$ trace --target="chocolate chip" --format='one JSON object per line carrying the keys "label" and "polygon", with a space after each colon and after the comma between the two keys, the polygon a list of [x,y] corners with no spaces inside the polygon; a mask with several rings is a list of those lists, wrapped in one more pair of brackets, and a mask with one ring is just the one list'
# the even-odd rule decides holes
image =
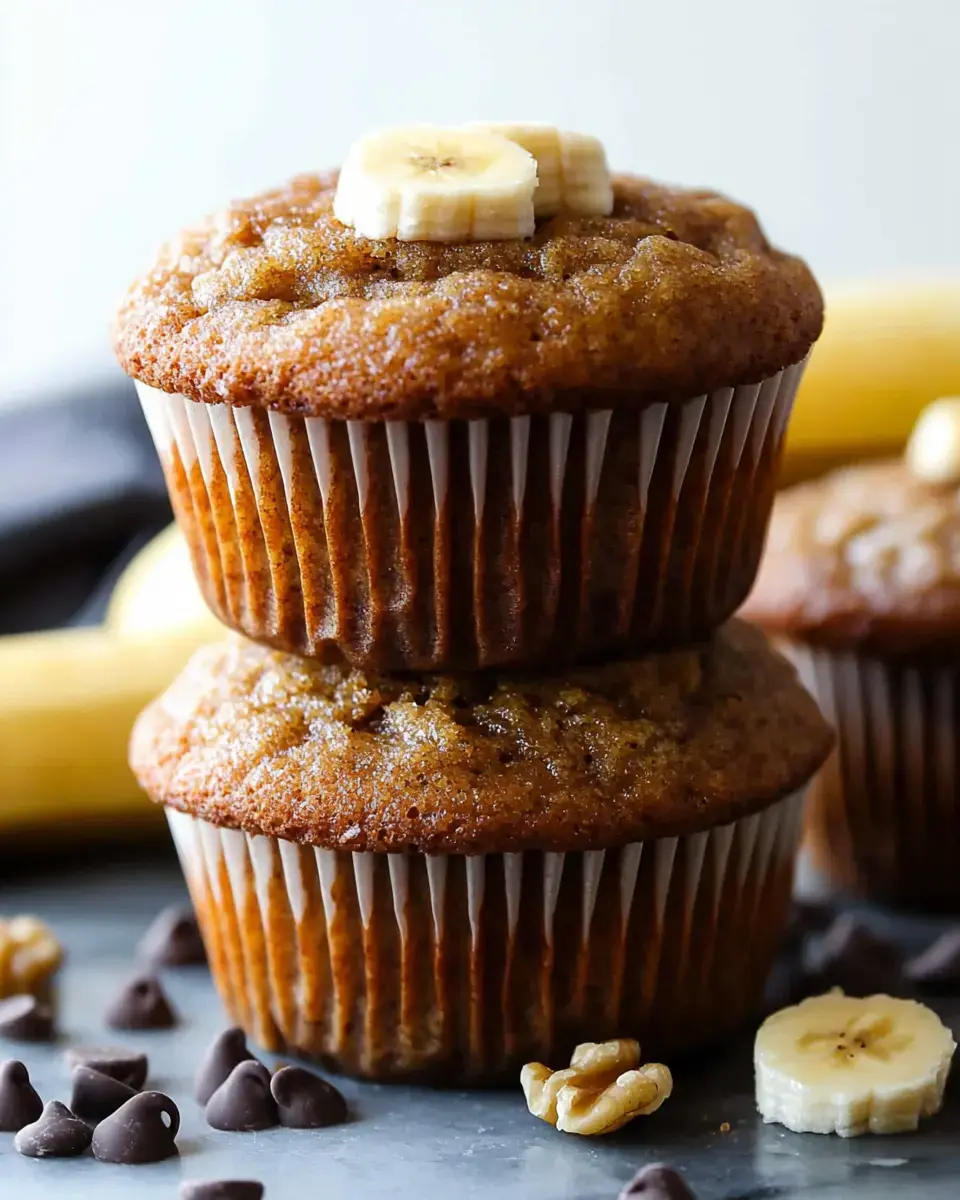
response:
{"label": "chocolate chip", "polygon": [[82,1046],[69,1048],[66,1055],[67,1062],[71,1070],[80,1065],[89,1067],[137,1090],[143,1087],[148,1073],[148,1060],[145,1054],[115,1046]]}
{"label": "chocolate chip", "polygon": [[276,1126],[279,1122],[277,1106],[271,1093],[271,1081],[270,1074],[266,1067],[254,1060],[239,1063],[211,1097],[205,1108],[205,1115],[208,1125],[217,1130],[243,1132],[261,1130]]}
{"label": "chocolate chip", "polygon": [[696,1200],[695,1196],[679,1173],[672,1167],[662,1164],[651,1164],[641,1169],[620,1193],[620,1200],[628,1200],[632,1197],[646,1197],[650,1200]]}
{"label": "chocolate chip", "polygon": [[54,1040],[55,1035],[55,1025],[52,1008],[32,995],[19,994],[0,1001],[0,1036],[11,1040],[29,1042],[42,1042]]}
{"label": "chocolate chip", "polygon": [[109,1007],[105,1016],[106,1024],[113,1029],[134,1030],[166,1029],[177,1025],[177,1017],[158,979],[150,974],[134,978],[127,984]]}
{"label": "chocolate chip", "polygon": [[48,1157],[71,1157],[81,1155],[91,1145],[91,1130],[85,1123],[77,1118],[59,1101],[51,1101],[44,1107],[38,1120],[24,1127],[17,1133],[14,1143],[16,1150],[22,1155],[35,1158]]}
{"label": "chocolate chip", "polygon": [[264,1187],[261,1182],[249,1180],[219,1180],[215,1181],[183,1181],[180,1186],[180,1200],[261,1200],[264,1194]]}
{"label": "chocolate chip", "polygon": [[816,984],[821,990],[835,986],[852,995],[863,996],[879,992],[903,993],[903,958],[898,948],[875,934],[852,914],[844,914],[837,918],[824,935],[817,955],[814,961]]}
{"label": "chocolate chip", "polygon": [[347,1118],[347,1106],[344,1097],[331,1083],[310,1071],[300,1067],[286,1066],[279,1069],[272,1077],[270,1086],[272,1095],[278,1106],[280,1125],[289,1128],[319,1128],[344,1122]]}
{"label": "chocolate chip", "polygon": [[135,1089],[95,1069],[81,1065],[74,1068],[72,1075],[72,1092],[70,1110],[89,1125],[96,1125],[114,1112],[137,1093]]}
{"label": "chocolate chip", "polygon": [[647,1197],[651,1200],[695,1200],[695,1196],[679,1173],[673,1168],[664,1164],[651,1164],[641,1169],[620,1193],[620,1200],[627,1200],[631,1197],[638,1196]]}
{"label": "chocolate chip", "polygon": [[240,1027],[232,1027],[219,1035],[208,1048],[198,1070],[195,1080],[195,1096],[200,1105],[205,1105],[238,1064],[245,1061],[257,1061],[248,1049],[244,1032]]}
{"label": "chocolate chip", "polygon": [[128,1164],[140,1164],[161,1161],[178,1153],[175,1141],[180,1125],[180,1115],[177,1107],[169,1097],[159,1092],[150,1091],[134,1095],[112,1114],[100,1122],[93,1134],[93,1153],[96,1158],[105,1162]]}
{"label": "chocolate chip", "polygon": [[939,989],[950,990],[960,984],[960,927],[956,927],[945,932],[938,938],[923,952],[908,962],[905,973],[910,979],[931,990]]}
{"label": "chocolate chip", "polygon": [[137,952],[139,958],[155,966],[180,966],[205,965],[207,961],[205,950],[193,909],[174,906],[161,910],[140,941]]}
{"label": "chocolate chip", "polygon": [[43,1104],[39,1096],[31,1084],[26,1066],[18,1060],[6,1060],[0,1064],[0,1132],[16,1132],[39,1119],[43,1110]]}

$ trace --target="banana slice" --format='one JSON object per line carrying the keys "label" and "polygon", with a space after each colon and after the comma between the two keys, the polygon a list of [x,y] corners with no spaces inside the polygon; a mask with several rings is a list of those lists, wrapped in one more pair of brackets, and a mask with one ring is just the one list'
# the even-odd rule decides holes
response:
{"label": "banana slice", "polygon": [[564,132],[545,124],[479,123],[470,127],[486,130],[515,142],[530,153],[537,162],[538,185],[534,198],[535,213],[538,218],[565,212],[581,215],[610,215],[614,202],[612,182],[603,145],[597,138],[579,133]]}
{"label": "banana slice", "polygon": [[534,157],[515,142],[486,131],[416,126],[390,129],[364,137],[350,148],[341,171],[333,206],[336,218],[365,238],[444,242],[497,240],[529,237],[534,231],[534,192],[537,186],[537,165]]}
{"label": "banana slice", "polygon": [[939,398],[924,409],[916,423],[907,444],[906,458],[909,469],[916,478],[935,485],[951,485],[960,483],[960,396]]}
{"label": "banana slice", "polygon": [[759,1110],[765,1122],[778,1122],[795,1132],[834,1133],[846,1138],[868,1132],[883,1134],[915,1130],[921,1117],[938,1112],[956,1045],[950,1033],[933,1011],[916,1002],[880,994],[860,999],[835,991],[774,1013],[760,1026],[755,1043],[756,1098]]}

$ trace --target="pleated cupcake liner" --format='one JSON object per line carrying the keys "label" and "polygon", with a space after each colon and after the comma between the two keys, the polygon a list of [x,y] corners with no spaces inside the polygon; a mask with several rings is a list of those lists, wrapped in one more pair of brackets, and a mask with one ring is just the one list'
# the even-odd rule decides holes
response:
{"label": "pleated cupcake liner", "polygon": [[838,732],[837,749],[811,785],[807,814],[807,839],[814,864],[836,884],[866,897],[911,906],[960,911],[960,665],[907,664],[791,644],[783,647],[797,665],[800,676]]}
{"label": "pleated cupcake liner", "polygon": [[169,822],[207,946],[213,976],[230,1017],[269,1051],[294,1053],[346,1073],[377,1079],[418,1079],[451,1084],[513,1080],[524,1061],[563,1063],[577,1042],[624,1036],[639,1038],[646,1054],[661,1057],[722,1040],[739,1030],[755,1013],[788,916],[803,797],[796,793],[764,811],[697,834],[657,839],[610,850],[436,856],[333,851],[219,827],[168,808]]}
{"label": "pleated cupcake liner", "polygon": [[655,403],[639,411],[597,411],[576,415],[417,422],[338,421],[199,402],[137,385],[202,590],[215,614],[250,638],[302,655],[321,658],[344,657],[355,665],[382,670],[464,669],[548,660],[552,663],[634,652],[704,636],[730,616],[749,592],[757,569],[775,488],[784,430],[804,365],[803,361],[758,384],[724,388],[680,404]]}

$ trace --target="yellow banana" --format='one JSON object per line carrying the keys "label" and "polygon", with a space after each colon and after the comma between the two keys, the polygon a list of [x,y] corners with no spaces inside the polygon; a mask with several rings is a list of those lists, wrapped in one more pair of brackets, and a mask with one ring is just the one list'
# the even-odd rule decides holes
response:
{"label": "yellow banana", "polygon": [[176,525],[171,525],[149,543],[131,563],[118,581],[111,598],[106,617],[106,626],[121,639],[154,641],[168,637],[198,646],[224,635],[224,628],[209,611],[195,582],[186,543]]}
{"label": "yellow banana", "polygon": [[84,824],[108,820],[115,831],[120,823],[156,820],[155,810],[143,799],[127,766],[127,742],[134,719],[147,702],[167,686],[196,647],[223,634],[223,629],[205,609],[191,575],[184,542],[172,526],[146,547],[119,581],[104,627],[0,637],[0,829],[46,827],[69,838]]}
{"label": "yellow banana", "polygon": [[7,637],[0,644],[0,825],[33,827],[53,821],[69,836],[74,821],[124,813],[137,798],[136,787],[126,765],[126,744],[135,714],[169,679],[176,664],[167,643],[137,645],[135,653],[104,629],[62,631]]}
{"label": "yellow banana", "polygon": [[913,424],[922,409],[936,397],[960,393],[960,280],[870,282],[827,291],[825,328],[803,380],[788,431],[783,481],[791,482],[843,461],[894,454],[902,448]]}

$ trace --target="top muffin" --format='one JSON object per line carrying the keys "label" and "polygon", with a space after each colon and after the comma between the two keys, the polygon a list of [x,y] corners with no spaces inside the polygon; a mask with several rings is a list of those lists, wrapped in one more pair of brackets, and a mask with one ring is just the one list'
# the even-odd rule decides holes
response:
{"label": "top muffin", "polygon": [[204,402],[264,407],[293,414],[355,419],[476,417],[646,405],[659,401],[683,400],[720,387],[757,382],[802,359],[822,328],[822,299],[805,263],[771,248],[752,212],[710,191],[671,188],[629,176],[615,177],[610,216],[560,215],[540,221],[529,239],[453,244],[365,239],[332,214],[338,174],[299,176],[285,187],[234,205],[165,246],[155,266],[130,289],[118,317],[115,345],[126,373],[153,387]]}

